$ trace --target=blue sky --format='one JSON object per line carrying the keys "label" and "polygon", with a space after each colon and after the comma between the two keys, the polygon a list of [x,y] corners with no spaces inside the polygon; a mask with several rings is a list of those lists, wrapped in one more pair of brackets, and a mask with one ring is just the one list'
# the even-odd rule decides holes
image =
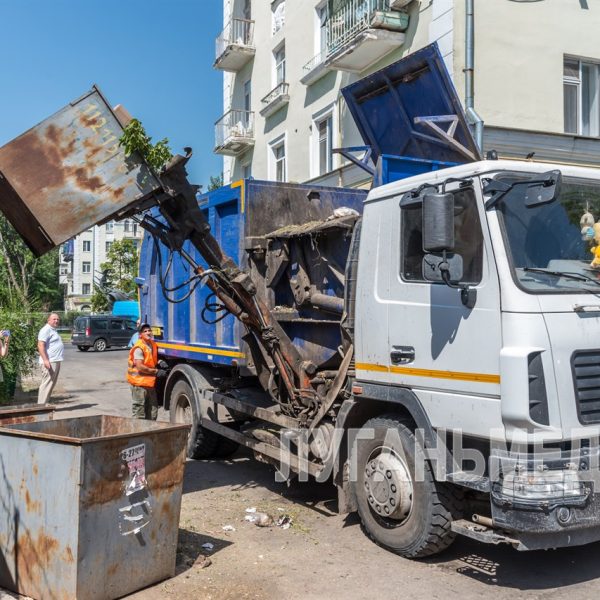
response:
{"label": "blue sky", "polygon": [[212,153],[214,142],[214,122],[222,115],[222,74],[211,67],[215,57],[215,39],[222,29],[222,0],[0,0],[0,146],[35,125],[97,84],[112,105],[123,104],[132,115],[140,119],[154,142],[167,136],[173,152],[182,152],[183,146],[193,146],[194,155],[188,165],[190,181],[207,186],[210,176],[221,174],[222,158]]}

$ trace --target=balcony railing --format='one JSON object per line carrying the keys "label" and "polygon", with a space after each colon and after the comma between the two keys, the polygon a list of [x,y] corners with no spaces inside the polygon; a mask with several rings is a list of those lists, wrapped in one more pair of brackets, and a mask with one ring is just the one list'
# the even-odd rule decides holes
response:
{"label": "balcony railing", "polygon": [[[405,38],[402,32],[408,27],[408,15],[403,12],[393,11],[393,0],[348,0],[348,2],[328,19],[326,27],[327,41],[327,50],[326,65],[343,70],[360,71],[403,43]],[[366,47],[363,51],[353,54],[363,43]],[[343,54],[348,54],[342,61],[337,61]],[[370,36],[361,35],[369,29]]]}
{"label": "balcony railing", "polygon": [[280,83],[264,97],[261,100],[263,107],[260,111],[261,116],[265,117],[265,118],[273,114],[285,105],[289,103],[289,84],[284,82]]}
{"label": "balcony railing", "polygon": [[309,85],[315,82],[329,72],[329,70],[325,65],[325,61],[327,54],[327,49],[325,48],[304,65],[301,80],[304,85]]}
{"label": "balcony railing", "polygon": [[237,71],[248,62],[255,52],[255,47],[253,38],[254,34],[254,21],[241,19],[232,19],[217,38],[216,43],[216,56],[214,67],[224,70],[231,71]]}
{"label": "balcony railing", "polygon": [[230,156],[236,156],[240,154],[250,147],[254,145],[254,112],[250,111],[231,109],[218,120],[215,125],[215,152],[219,154],[224,154]]}

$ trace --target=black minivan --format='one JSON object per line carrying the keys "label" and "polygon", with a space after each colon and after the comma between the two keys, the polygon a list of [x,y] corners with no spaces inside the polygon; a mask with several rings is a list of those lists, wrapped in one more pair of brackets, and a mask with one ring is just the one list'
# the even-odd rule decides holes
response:
{"label": "black minivan", "polygon": [[93,347],[95,351],[101,352],[112,346],[127,346],[132,336],[137,331],[136,322],[132,318],[109,315],[95,315],[75,318],[71,339],[71,343],[76,346],[81,351],[86,351]]}

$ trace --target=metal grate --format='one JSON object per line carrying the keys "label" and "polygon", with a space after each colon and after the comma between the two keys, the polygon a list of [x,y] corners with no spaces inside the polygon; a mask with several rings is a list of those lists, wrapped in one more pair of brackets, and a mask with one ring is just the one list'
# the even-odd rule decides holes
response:
{"label": "metal grate", "polygon": [[600,423],[600,349],[587,351],[577,351],[573,354],[571,362],[572,366],[576,400],[579,419],[582,424],[589,424]]}

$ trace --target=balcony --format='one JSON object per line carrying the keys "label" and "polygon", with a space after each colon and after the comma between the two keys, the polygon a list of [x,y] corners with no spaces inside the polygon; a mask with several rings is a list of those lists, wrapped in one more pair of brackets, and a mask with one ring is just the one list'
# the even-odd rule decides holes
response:
{"label": "balcony", "polygon": [[254,29],[254,21],[239,19],[232,19],[219,36],[216,41],[216,57],[213,67],[224,71],[237,72],[255,55],[255,48],[253,39]]}
{"label": "balcony", "polygon": [[232,109],[223,115],[215,124],[215,136],[216,140],[214,152],[218,154],[235,157],[243,153],[254,145],[254,113],[250,111]]}
{"label": "balcony", "polygon": [[261,100],[263,107],[260,111],[260,115],[265,118],[267,118],[275,113],[289,103],[290,98],[289,93],[289,84],[284,82],[280,83]]}
{"label": "balcony", "polygon": [[325,61],[327,54],[326,50],[323,50],[304,65],[301,79],[301,83],[308,86],[313,84],[332,70],[325,65]]}
{"label": "balcony", "polygon": [[62,260],[64,263],[73,261],[74,256],[75,242],[74,238],[64,242],[61,248]]}
{"label": "balcony", "polygon": [[393,0],[350,0],[327,20],[327,55],[325,66],[340,70],[360,73],[392,51],[403,44],[405,37],[404,32],[408,26],[409,17],[406,13],[392,10]]}

